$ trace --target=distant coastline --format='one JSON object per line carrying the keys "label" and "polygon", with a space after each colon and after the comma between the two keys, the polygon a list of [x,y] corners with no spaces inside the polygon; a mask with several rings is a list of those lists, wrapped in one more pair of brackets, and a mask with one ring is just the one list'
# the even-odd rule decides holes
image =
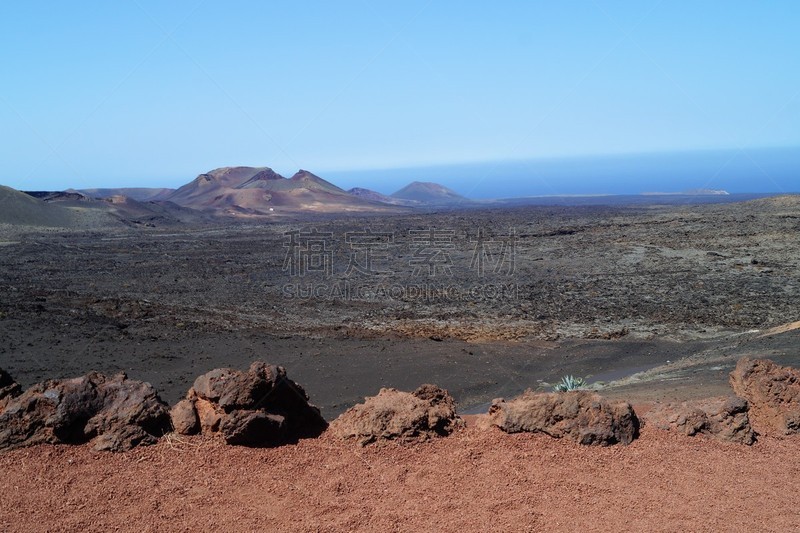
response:
{"label": "distant coastline", "polygon": [[640,191],[654,191],[658,194],[710,194],[696,192],[722,190],[732,194],[766,193],[779,194],[800,192],[797,177],[800,173],[800,147],[767,148],[663,152],[659,153],[601,155],[580,157],[527,159],[377,169],[343,170],[318,169],[320,175],[344,188],[363,187],[385,194],[390,194],[412,181],[426,181],[438,183],[474,200],[520,197],[622,195],[651,194]]}

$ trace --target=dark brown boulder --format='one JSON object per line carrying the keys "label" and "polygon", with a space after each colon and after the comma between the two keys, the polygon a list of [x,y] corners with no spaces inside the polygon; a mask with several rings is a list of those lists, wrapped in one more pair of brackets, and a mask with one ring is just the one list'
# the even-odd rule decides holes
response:
{"label": "dark brown boulder", "polygon": [[355,438],[363,445],[379,440],[396,440],[404,442],[419,441],[450,434],[454,429],[464,424],[456,414],[455,402],[448,392],[433,385],[423,385],[412,393],[400,391],[390,388],[382,388],[377,396],[367,398],[364,403],[356,405],[344,413],[331,424],[331,432],[338,437],[346,439]]}
{"label": "dark brown boulder", "polygon": [[750,359],[745,357],[739,360],[735,369],[730,375],[730,382],[737,395],[747,400],[750,407],[750,420],[758,434],[778,436],[800,433],[800,370],[789,367],[780,366],[767,359]]}
{"label": "dark brown boulder", "polygon": [[36,384],[19,396],[11,400],[0,415],[0,450],[42,443],[71,443],[78,444],[92,441],[97,450],[123,451],[141,444],[152,444],[169,429],[170,423],[168,406],[162,402],[151,384],[128,379],[123,373],[110,378],[98,373],[91,373],[85,376],[66,380],[52,380]]}
{"label": "dark brown boulder", "polygon": [[285,368],[255,361],[246,372],[228,368],[216,369],[198,377],[184,399],[172,409],[173,425],[176,432],[183,434],[219,434],[230,444],[253,446],[273,446],[294,442],[301,438],[316,437],[326,429],[327,424],[321,415],[319,409],[309,403],[309,397],[301,386],[287,378]]}
{"label": "dark brown boulder", "polygon": [[260,402],[269,395],[277,381],[285,378],[285,371],[278,367],[257,362],[253,364],[247,372],[243,372],[229,368],[215,369],[197,378],[194,383],[193,388],[197,396],[217,404],[225,410],[258,408]]}
{"label": "dark brown boulder", "polygon": [[277,446],[286,442],[286,424],[283,416],[266,413],[262,411],[244,410],[232,411],[222,422],[218,430],[228,444],[250,446],[256,444],[260,446]]}
{"label": "dark brown boulder", "polygon": [[679,432],[688,436],[705,435],[722,441],[733,442],[750,445],[756,441],[756,437],[749,420],[748,413],[748,402],[742,398],[735,396],[705,399],[701,401],[662,404],[652,409],[645,417],[646,422],[660,429]]}
{"label": "dark brown boulder", "polygon": [[171,410],[170,415],[174,432],[185,435],[191,435],[199,432],[200,426],[197,412],[192,401],[187,399],[179,401]]}
{"label": "dark brown boulder", "polygon": [[2,411],[11,399],[21,394],[22,392],[20,385],[16,383],[8,373],[2,369],[0,369],[0,411]]}
{"label": "dark brown boulder", "polygon": [[584,445],[609,445],[617,443],[630,444],[638,435],[639,421],[630,404],[623,402],[612,404],[597,394],[589,391],[575,391],[552,393],[537,393],[529,390],[513,400],[496,399],[490,408],[488,416],[488,423],[509,433],[524,432],[541,432],[556,438],[566,437]]}

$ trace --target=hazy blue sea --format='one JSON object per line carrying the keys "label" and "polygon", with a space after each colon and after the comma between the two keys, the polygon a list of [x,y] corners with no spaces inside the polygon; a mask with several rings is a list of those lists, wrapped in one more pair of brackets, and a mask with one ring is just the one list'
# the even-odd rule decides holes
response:
{"label": "hazy blue sea", "polygon": [[353,187],[366,187],[388,195],[412,181],[428,181],[440,183],[472,199],[503,198],[538,195],[609,194],[637,194],[649,192],[679,192],[694,189],[722,189],[732,193],[775,193],[800,192],[800,148],[772,148],[768,149],[724,150],[565,158],[522,160],[393,169],[324,172],[319,174],[346,189]]}

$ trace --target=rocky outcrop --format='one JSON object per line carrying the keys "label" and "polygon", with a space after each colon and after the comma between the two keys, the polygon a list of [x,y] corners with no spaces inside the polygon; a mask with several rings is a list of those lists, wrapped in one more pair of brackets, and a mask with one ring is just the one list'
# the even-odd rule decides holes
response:
{"label": "rocky outcrop", "polygon": [[748,403],[745,399],[735,396],[705,399],[701,401],[662,404],[649,411],[645,417],[647,424],[665,430],[678,432],[688,436],[705,435],[723,441],[752,445],[756,440],[756,436],[750,424],[748,413]]}
{"label": "rocky outcrop", "polygon": [[11,399],[21,394],[21,388],[6,371],[0,368],[0,411],[2,411]]}
{"label": "rocky outcrop", "polygon": [[123,373],[110,378],[94,372],[85,376],[64,380],[51,380],[37,384],[9,401],[0,415],[0,450],[42,443],[69,443],[78,444],[92,441],[97,450],[124,451],[143,444],[151,444],[170,429],[169,409],[150,384],[128,379]]}
{"label": "rocky outcrop", "polygon": [[737,395],[743,397],[749,402],[751,423],[759,434],[770,435],[788,435],[800,432],[800,370],[780,366],[769,360],[741,358],[730,376],[730,382]]}
{"label": "rocky outcrop", "polygon": [[412,393],[400,391],[392,388],[382,388],[376,396],[366,398],[364,403],[354,406],[337,418],[331,425],[330,432],[342,439],[357,439],[362,446],[379,440],[394,440],[405,442],[426,440],[430,438],[449,435],[454,429],[463,425],[462,420],[457,416],[455,401],[447,391],[433,385],[423,385]]}
{"label": "rocky outcrop", "polygon": [[317,407],[309,404],[309,398],[301,386],[287,378],[285,368],[255,361],[246,372],[228,368],[215,369],[197,378],[185,399],[174,406],[171,412],[173,428],[177,433],[188,435],[199,433],[221,436],[229,444],[259,447],[279,445],[296,441],[301,438],[317,437],[328,426]]}
{"label": "rocky outcrop", "polygon": [[568,438],[583,445],[609,445],[617,443],[630,444],[638,435],[639,421],[630,404],[623,402],[612,404],[597,394],[589,391],[575,391],[552,393],[535,393],[529,390],[520,396],[509,401],[502,399],[495,399],[490,408],[487,421],[489,425],[495,426],[508,433],[527,432],[540,432],[556,438]]}

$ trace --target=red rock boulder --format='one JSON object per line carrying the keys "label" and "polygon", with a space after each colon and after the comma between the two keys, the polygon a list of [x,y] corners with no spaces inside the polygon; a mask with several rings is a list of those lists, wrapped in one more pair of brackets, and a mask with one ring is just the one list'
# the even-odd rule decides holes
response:
{"label": "red rock boulder", "polygon": [[712,398],[700,401],[660,404],[647,413],[645,417],[646,422],[660,429],[682,433],[688,436],[705,435],[718,440],[750,445],[756,441],[756,436],[750,424],[748,413],[748,402],[744,399],[736,396]]}
{"label": "red rock boulder", "polygon": [[584,445],[609,445],[618,443],[629,444],[638,436],[639,421],[630,404],[625,402],[611,403],[592,391],[574,391],[550,393],[537,393],[529,390],[518,397],[509,401],[502,399],[494,400],[487,417],[487,423],[509,433],[526,432],[540,432],[556,438],[568,438]]}
{"label": "red rock boulder", "polygon": [[152,444],[170,429],[169,409],[150,384],[128,379],[123,373],[110,378],[94,372],[85,376],[64,380],[51,380],[37,384],[9,401],[0,415],[0,450],[43,443],[67,443],[78,444],[92,441],[97,450],[122,451],[144,444]]}
{"label": "red rock boulder", "polygon": [[382,388],[377,396],[366,398],[364,403],[356,405],[338,417],[331,425],[330,430],[333,435],[343,439],[356,439],[360,444],[364,445],[380,440],[394,440],[404,442],[422,441],[430,438],[449,435],[454,429],[463,425],[463,421],[457,416],[455,402],[448,392],[434,385],[423,385],[412,393],[400,391],[392,388]]}
{"label": "red rock boulder", "polygon": [[800,370],[789,367],[780,366],[767,359],[750,359],[745,357],[739,360],[735,369],[730,375],[730,382],[736,394],[747,400],[750,406],[750,420],[758,434],[778,436],[800,433]]}
{"label": "red rock boulder", "polygon": [[229,444],[258,447],[273,446],[295,442],[301,438],[317,437],[328,425],[321,415],[319,409],[309,403],[309,397],[301,386],[287,378],[285,368],[255,361],[246,372],[228,368],[216,369],[198,377],[184,400],[175,405],[171,411],[172,425],[177,433],[189,435],[199,433],[221,436]]}

